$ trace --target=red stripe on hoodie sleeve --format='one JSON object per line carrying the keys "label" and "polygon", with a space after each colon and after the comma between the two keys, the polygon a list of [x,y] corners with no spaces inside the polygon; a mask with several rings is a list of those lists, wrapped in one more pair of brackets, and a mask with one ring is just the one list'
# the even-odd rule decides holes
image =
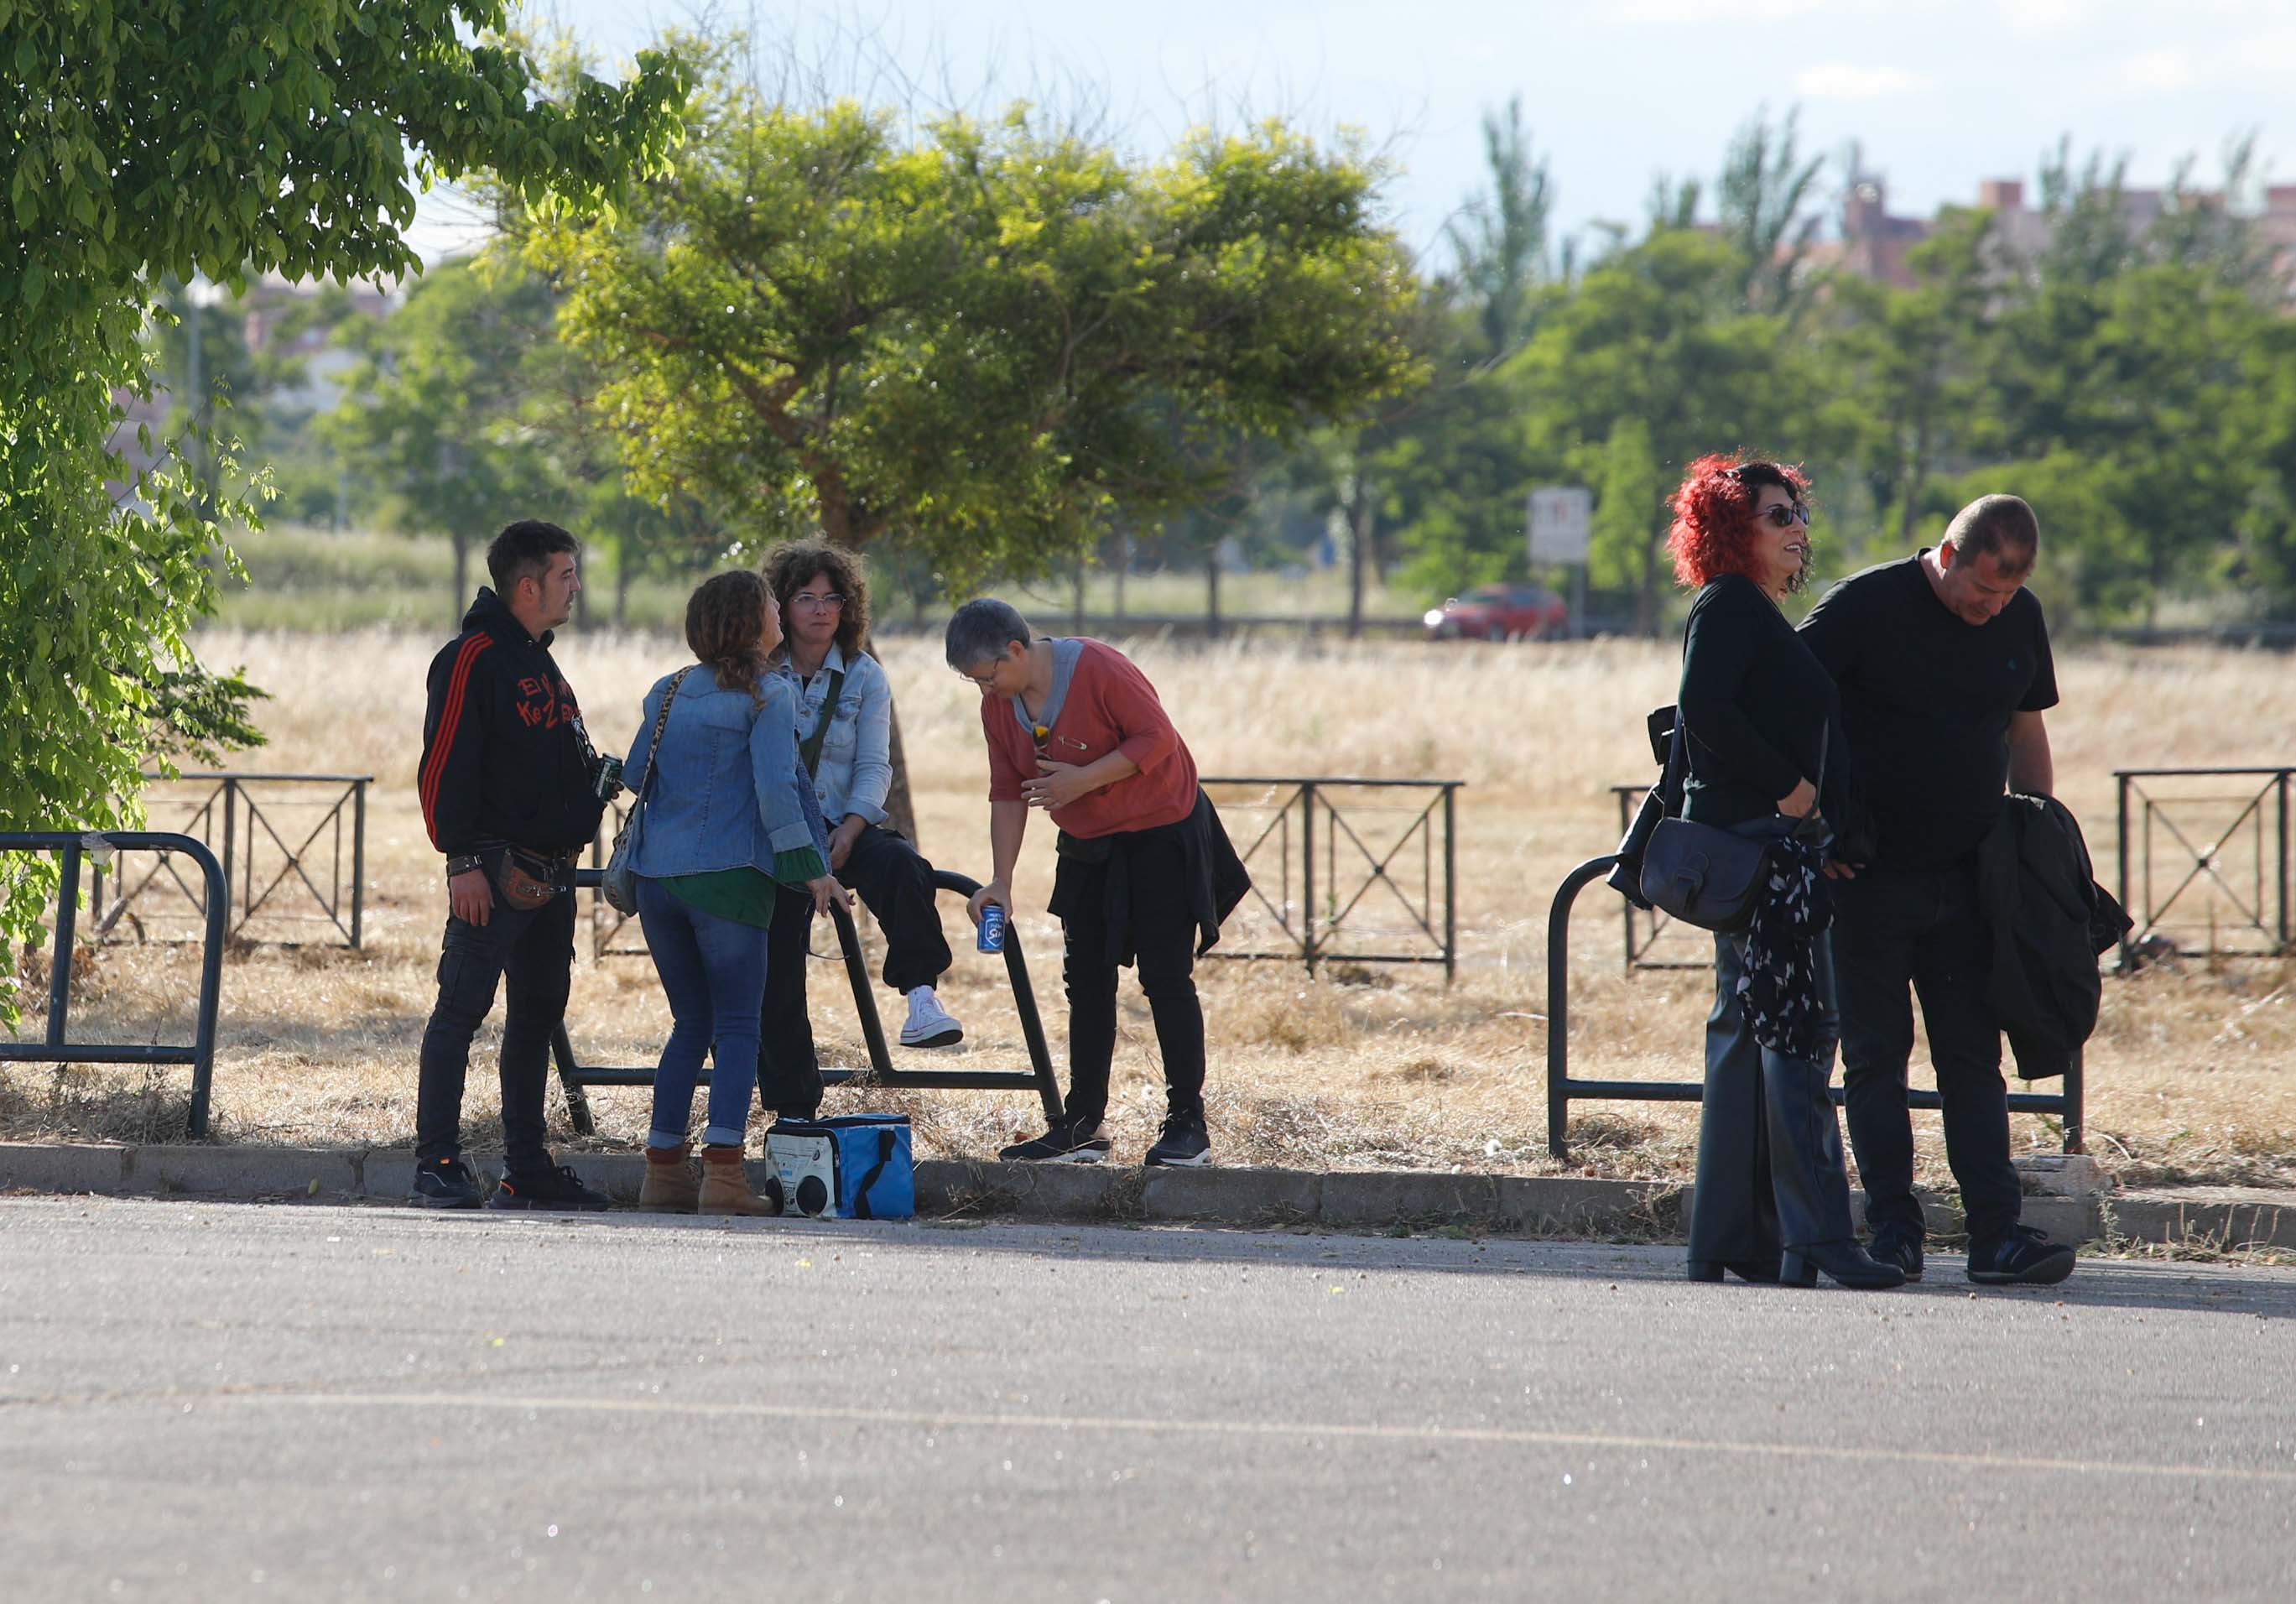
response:
{"label": "red stripe on hoodie sleeve", "polygon": [[468,680],[475,659],[492,643],[491,636],[479,633],[466,642],[455,662],[440,719],[428,758],[419,782],[420,799],[427,831],[437,846],[436,797],[455,741],[465,702]]}

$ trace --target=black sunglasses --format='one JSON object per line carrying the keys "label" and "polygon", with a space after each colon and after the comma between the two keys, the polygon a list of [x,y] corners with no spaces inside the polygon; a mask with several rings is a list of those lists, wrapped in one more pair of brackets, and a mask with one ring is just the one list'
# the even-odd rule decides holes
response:
{"label": "black sunglasses", "polygon": [[1798,522],[1807,527],[1810,521],[1809,510],[1800,503],[1774,504],[1759,515],[1767,520],[1775,528],[1784,529]]}

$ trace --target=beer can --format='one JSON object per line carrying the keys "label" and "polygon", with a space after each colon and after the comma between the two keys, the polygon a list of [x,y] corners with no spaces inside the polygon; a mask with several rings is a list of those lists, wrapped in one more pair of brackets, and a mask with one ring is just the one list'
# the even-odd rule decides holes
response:
{"label": "beer can", "polygon": [[621,758],[610,755],[601,757],[594,778],[594,793],[600,800],[611,802],[621,789],[623,762]]}
{"label": "beer can", "polygon": [[1001,953],[1004,947],[1006,912],[1003,906],[994,902],[983,905],[977,937],[977,950],[985,953]]}

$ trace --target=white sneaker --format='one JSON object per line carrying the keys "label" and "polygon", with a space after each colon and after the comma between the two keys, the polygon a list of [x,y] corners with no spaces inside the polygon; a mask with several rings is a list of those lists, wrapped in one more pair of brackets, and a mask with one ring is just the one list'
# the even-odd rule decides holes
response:
{"label": "white sneaker", "polygon": [[917,987],[907,994],[910,1011],[899,1033],[899,1042],[904,1047],[935,1048],[954,1045],[964,1038],[960,1022],[942,1007],[931,986]]}

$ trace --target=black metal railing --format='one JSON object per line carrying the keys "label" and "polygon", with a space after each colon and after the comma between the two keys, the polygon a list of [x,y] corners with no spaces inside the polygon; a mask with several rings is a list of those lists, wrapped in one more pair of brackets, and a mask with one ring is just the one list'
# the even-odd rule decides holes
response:
{"label": "black metal railing", "polygon": [[[1300,959],[1311,973],[1322,963],[1440,963],[1448,979],[1456,972],[1456,797],[1464,781],[1207,775],[1201,782],[1220,808],[1230,836],[1255,882],[1227,939],[1209,956],[1226,959]],[[1353,799],[1361,793],[1426,793],[1426,800],[1396,807]],[[1402,915],[1400,924],[1380,929],[1368,925],[1373,906]],[[1405,950],[1384,950],[1349,940],[1359,934],[1366,944],[1400,945]]]}
{"label": "black metal railing", "polygon": [[[1567,1161],[1569,1106],[1575,1100],[1697,1102],[1702,1100],[1702,1083],[1575,1079],[1569,1074],[1569,941],[1571,910],[1580,891],[1609,872],[1618,859],[1608,855],[1584,862],[1565,878],[1554,895],[1548,918],[1546,1095],[1549,1150],[1557,1161]],[[2006,1101],[2010,1111],[2056,1116],[2061,1119],[2064,1152],[2082,1152],[2084,1084],[2078,1056],[2063,1078],[2062,1094],[2010,1093]],[[1908,1092],[1909,1107],[1934,1109],[1942,1106],[1935,1090],[1912,1087]],[[1829,1089],[1837,1106],[1843,1101],[1842,1088],[1837,1084]]]}
{"label": "black metal railing", "polygon": [[[822,1080],[830,1084],[858,1081],[895,1088],[1034,1091],[1050,1123],[1058,1120],[1062,1106],[1051,1056],[1016,929],[1007,921],[1003,954],[1029,1062],[1029,1069],[967,1067],[957,1069],[917,1070],[898,1067],[892,1061],[857,928],[842,899],[832,899],[831,912],[869,1061],[865,1067],[821,1066]],[[656,1072],[652,1066],[603,1068],[580,1064],[562,1019],[554,1035],[553,1052],[575,1129],[584,1135],[594,1133],[594,1122],[584,1088],[589,1086],[651,1086]],[[934,872],[935,888],[970,898],[980,885],[968,877],[945,870]],[[577,888],[597,892],[603,871],[592,867],[577,872]],[[698,1084],[708,1085],[711,1071],[705,1066]]]}
{"label": "black metal railing", "polygon": [[[85,835],[65,832],[0,832],[0,852],[49,851],[60,856],[61,880],[53,933],[45,1038],[42,1042],[0,1041],[0,1062],[189,1065],[193,1074],[186,1131],[196,1139],[208,1133],[223,956],[229,913],[229,885],[221,864],[204,841],[173,832],[112,831]],[[188,1045],[127,1043],[83,1043],[69,1040],[69,1019],[82,859],[102,852],[152,851],[166,857],[179,853],[191,858],[202,875],[204,932],[194,1040]]]}
{"label": "black metal railing", "polygon": [[[234,920],[227,933],[234,937],[289,947],[313,945],[299,937],[317,927],[324,945],[363,945],[366,798],[372,775],[194,772],[172,778],[147,775],[146,810],[183,811],[179,830],[219,854],[225,886],[238,882]],[[137,877],[124,861],[110,876],[99,870],[91,885],[90,918],[97,940],[113,940],[124,921],[143,940],[154,939],[143,921],[204,920],[203,897],[162,854]],[[256,787],[327,788],[316,799],[261,794]],[[154,795],[153,788],[205,786],[203,796]],[[320,810],[307,830],[288,817],[309,807]],[[344,814],[351,812],[347,844]],[[162,934],[160,941],[187,939]]]}
{"label": "black metal railing", "polygon": [[[2292,766],[2116,769],[2118,895],[2133,924],[2122,941],[2120,962],[2125,972],[2140,945],[2177,930],[2206,932],[2198,945],[2180,940],[2179,949],[2218,955],[2286,953],[2292,946],[2291,813]],[[2173,924],[2168,916],[2182,903],[2185,914]]]}

